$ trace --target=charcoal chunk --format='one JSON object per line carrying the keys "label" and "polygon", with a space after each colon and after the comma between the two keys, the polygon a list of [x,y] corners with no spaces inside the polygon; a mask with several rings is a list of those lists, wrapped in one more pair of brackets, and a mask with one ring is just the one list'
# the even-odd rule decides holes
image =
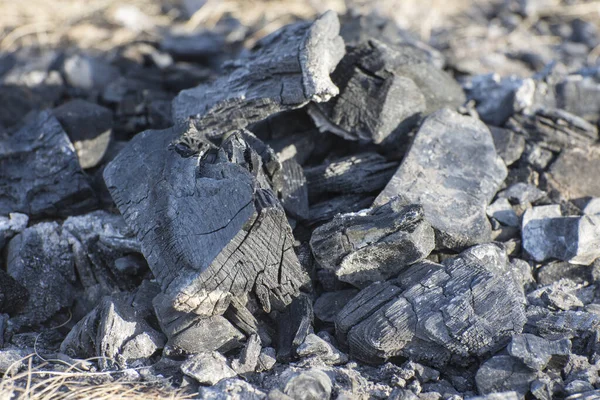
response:
{"label": "charcoal chunk", "polygon": [[375,201],[376,205],[384,204],[393,197],[400,194],[406,197],[410,202],[422,205],[425,213],[425,218],[436,231],[436,239],[438,247],[453,248],[463,248],[470,245],[487,242],[491,240],[491,227],[485,213],[485,209],[507,175],[507,170],[501,159],[497,156],[489,129],[481,122],[473,118],[460,115],[448,109],[443,109],[429,116],[420,128],[408,153],[391,180]]}
{"label": "charcoal chunk", "polygon": [[[28,291],[3,269],[0,269],[0,312],[14,315],[21,311],[27,302],[28,298]],[[0,337],[2,334],[0,329],[0,331]]]}
{"label": "charcoal chunk", "polygon": [[597,173],[600,169],[600,147],[596,146],[588,146],[585,148],[577,148],[563,151],[552,165],[549,171],[546,175],[551,182],[555,184],[566,199],[575,199],[589,196],[600,197],[600,184],[597,178]]}
{"label": "charcoal chunk", "polygon": [[310,199],[316,199],[323,195],[340,194],[346,195],[353,194],[371,193],[381,190],[388,182],[397,168],[397,163],[389,162],[382,156],[376,153],[362,153],[342,158],[322,165],[306,168],[305,173],[308,184],[308,191]]}
{"label": "charcoal chunk", "polygon": [[[243,57],[228,65],[226,74],[209,84],[204,84],[192,89],[182,91],[174,100],[172,114],[175,122],[184,122],[190,117],[194,117],[196,125],[200,133],[210,136],[221,136],[229,132],[248,126],[278,112],[302,107],[311,101],[319,102],[326,101],[338,94],[339,90],[328,77],[344,54],[343,40],[339,35],[339,22],[336,14],[330,10],[313,22],[302,22],[286,26],[259,41],[254,48]],[[194,142],[194,136],[186,137],[181,142]]]}
{"label": "charcoal chunk", "polygon": [[528,368],[519,360],[508,355],[498,355],[493,357],[481,365],[475,378],[478,390],[480,394],[486,394],[511,390],[516,391],[521,399],[529,392],[531,383],[537,378],[538,373]]}
{"label": "charcoal chunk", "polygon": [[519,135],[510,130],[489,126],[493,138],[495,147],[498,154],[503,160],[506,165],[509,166],[516,162],[521,156],[525,148],[525,138],[521,135]]}
{"label": "charcoal chunk", "polygon": [[581,217],[563,217],[558,205],[536,207],[527,210],[523,216],[522,225],[522,240],[523,248],[537,261],[543,261],[554,258],[576,264],[588,265],[600,256],[600,215],[585,215]]}
{"label": "charcoal chunk", "polygon": [[303,271],[293,250],[294,241],[284,211],[271,189],[269,179],[275,166],[267,151],[264,160],[250,145],[266,151],[267,147],[249,133],[233,134],[218,148],[206,141],[206,154],[183,157],[168,145],[188,127],[182,126],[163,131],[146,131],[137,135],[129,144],[105,169],[104,175],[107,186],[117,206],[141,243],[142,251],[156,279],[176,310],[208,317],[225,312],[232,297],[253,292],[266,312],[277,309],[283,310],[308,282],[308,275]]}
{"label": "charcoal chunk", "polygon": [[331,220],[335,215],[356,212],[370,207],[376,197],[370,196],[366,196],[356,194],[358,195],[344,195],[331,198],[312,205],[309,210],[309,225],[317,225]]}
{"label": "charcoal chunk", "polygon": [[334,271],[338,279],[360,288],[367,286],[371,283],[395,276],[409,265],[426,258],[435,246],[434,231],[424,218],[422,206],[405,204],[401,198],[394,198],[387,204],[360,213],[339,215],[330,222],[316,229],[313,233],[310,243],[314,256],[321,267]]}
{"label": "charcoal chunk", "polygon": [[332,382],[328,375],[322,371],[313,368],[305,371],[301,371],[292,375],[285,384],[284,393],[294,399],[309,400],[329,399],[331,397],[332,387]]}
{"label": "charcoal chunk", "polygon": [[26,213],[31,218],[38,218],[44,216],[66,216],[84,211],[94,205],[93,193],[80,166],[72,144],[58,122],[48,110],[38,114],[21,128],[6,139],[0,141],[0,215],[6,215],[12,212]]}
{"label": "charcoal chunk", "polygon": [[17,213],[10,213],[7,217],[3,216],[0,216],[0,251],[2,250],[10,238],[23,231],[27,226],[29,219],[28,215]]}
{"label": "charcoal chunk", "polygon": [[29,298],[22,311],[16,319],[23,325],[33,325],[47,321],[56,313],[63,308],[71,306],[77,294],[75,287],[76,278],[74,258],[67,239],[60,226],[55,222],[43,222],[28,228],[13,238],[7,246],[7,272],[21,285],[26,288],[29,294]]}
{"label": "charcoal chunk", "polygon": [[520,360],[528,367],[536,371],[540,371],[546,368],[550,364],[555,368],[562,369],[566,363],[570,354],[571,349],[571,345],[570,341],[565,339],[556,341],[551,341],[529,334],[522,334],[513,336],[507,348],[509,354],[515,358]]}
{"label": "charcoal chunk", "polygon": [[350,301],[339,314],[336,323],[337,335],[349,343],[350,355],[367,362],[377,362],[396,356],[403,356],[424,364],[440,367],[453,360],[457,362],[498,349],[507,338],[516,333],[520,333],[526,321],[524,308],[525,300],[521,291],[511,276],[506,254],[497,246],[488,244],[473,247],[454,258],[445,260],[442,265],[425,261],[414,264],[399,275],[393,282],[383,285],[376,283],[366,288]]}
{"label": "charcoal chunk", "polygon": [[236,372],[228,365],[227,360],[224,356],[217,352],[204,352],[199,354],[194,355],[189,358],[182,364],[181,369],[184,374],[193,378],[201,384],[208,385],[215,385],[221,380],[237,376]]}
{"label": "charcoal chunk", "polygon": [[325,322],[334,322],[338,313],[346,304],[349,301],[359,292],[355,289],[349,289],[332,292],[325,292],[314,302],[314,313],[317,318]]}
{"label": "charcoal chunk", "polygon": [[75,148],[81,167],[85,169],[97,166],[105,155],[111,140],[111,131],[113,123],[112,112],[104,107],[80,99],[76,99],[68,102],[53,110],[53,114],[60,123],[69,137]]}
{"label": "charcoal chunk", "polygon": [[74,326],[61,345],[61,351],[73,357],[82,358],[99,357],[99,364],[102,369],[117,367],[124,368],[132,366],[150,365],[152,356],[165,345],[165,337],[153,328],[137,313],[132,304],[129,293],[124,292],[113,296],[103,298],[96,308]]}

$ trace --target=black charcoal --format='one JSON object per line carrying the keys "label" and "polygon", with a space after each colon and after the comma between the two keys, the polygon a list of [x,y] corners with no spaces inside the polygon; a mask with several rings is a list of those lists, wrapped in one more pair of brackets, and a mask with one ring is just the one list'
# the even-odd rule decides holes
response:
{"label": "black charcoal", "polygon": [[517,359],[521,360],[525,365],[534,370],[541,371],[548,366],[554,368],[562,369],[565,366],[570,354],[571,349],[571,345],[570,341],[566,339],[554,341],[550,341],[530,334],[513,335],[507,349],[510,355]]}
{"label": "black charcoal", "polygon": [[597,173],[600,169],[600,147],[596,146],[585,146],[585,148],[577,148],[563,151],[552,165],[546,176],[561,192],[568,199],[576,199],[589,196],[600,197],[600,184],[597,178]]}
{"label": "black charcoal", "polygon": [[26,228],[29,221],[29,217],[27,215],[19,213],[11,213],[7,216],[0,216],[0,252],[10,239],[17,234],[21,232]]}
{"label": "black charcoal", "polygon": [[538,372],[530,369],[519,360],[509,355],[497,355],[484,362],[479,369],[475,378],[478,390],[480,394],[484,394],[514,390],[519,394],[519,398],[523,399],[530,389],[530,385],[538,376]]}
{"label": "black charcoal", "polygon": [[491,240],[491,227],[484,210],[506,177],[507,171],[503,162],[496,153],[492,137],[488,128],[475,118],[463,116],[448,109],[443,109],[429,116],[420,128],[408,153],[394,176],[375,201],[376,205],[384,204],[393,197],[400,194],[406,197],[410,202],[422,205],[425,213],[425,218],[436,231],[436,241],[439,246],[447,248],[463,248],[470,245],[487,242]]}

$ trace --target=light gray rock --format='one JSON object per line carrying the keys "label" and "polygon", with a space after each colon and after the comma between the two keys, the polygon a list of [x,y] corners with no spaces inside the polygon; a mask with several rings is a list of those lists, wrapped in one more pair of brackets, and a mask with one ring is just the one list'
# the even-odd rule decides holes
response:
{"label": "light gray rock", "polygon": [[520,220],[516,213],[509,202],[506,198],[500,198],[488,206],[486,211],[488,216],[492,217],[502,224],[507,226],[514,227],[520,227]]}
{"label": "light gray rock", "polygon": [[[173,119],[178,123],[184,122],[192,116],[200,133],[212,136],[221,136],[229,132],[248,126],[278,112],[302,107],[311,101],[316,102],[327,101],[340,92],[329,76],[345,53],[344,41],[339,35],[340,27],[338,17],[332,10],[325,13],[313,22],[301,22],[288,25],[260,40],[248,53],[225,67],[226,74],[212,82],[182,91],[173,101],[172,111]],[[194,135],[181,141],[193,149]]]}
{"label": "light gray rock", "polygon": [[495,146],[497,152],[507,166],[514,164],[522,155],[525,148],[525,140],[523,136],[515,133],[511,130],[490,126],[490,132],[491,131]]}
{"label": "light gray rock", "polygon": [[306,359],[314,359],[329,365],[336,365],[348,363],[348,356],[339,350],[330,343],[316,335],[311,333],[307,336],[302,344],[298,347],[296,351],[299,357]]}
{"label": "light gray rock", "polygon": [[283,391],[285,394],[296,400],[317,400],[328,399],[331,397],[332,389],[332,382],[328,375],[322,371],[313,368],[308,370],[299,372],[292,375],[285,384]]}
{"label": "light gray rock", "polygon": [[224,356],[217,352],[203,352],[189,357],[181,366],[181,370],[184,374],[193,378],[201,384],[206,385],[215,385],[221,380],[234,377],[237,375],[235,371],[229,367],[227,360]]}
{"label": "light gray rock", "polygon": [[165,339],[162,333],[155,330],[137,311],[133,306],[131,297],[128,293],[124,292],[113,296],[103,298],[98,306],[84,318],[76,324],[61,344],[61,351],[74,358],[82,358],[99,357],[99,366],[103,369],[111,368],[117,366],[121,368],[142,366],[151,364],[151,358],[165,345]]}
{"label": "light gray rock", "polygon": [[587,146],[584,148],[575,148],[562,151],[546,175],[558,188],[567,199],[575,199],[589,196],[596,197],[600,197],[600,184],[598,181],[597,173],[600,169],[600,146]]}
{"label": "light gray rock", "polygon": [[525,205],[529,203],[533,203],[544,198],[547,194],[543,191],[532,185],[523,182],[519,182],[510,186],[506,189],[498,193],[498,198],[506,198],[512,203],[516,204]]}
{"label": "light gray rock", "polygon": [[26,289],[29,294],[27,302],[17,318],[20,324],[33,325],[47,321],[56,313],[63,308],[70,307],[73,303],[77,294],[75,286],[76,278],[74,257],[67,239],[60,226],[55,222],[45,222],[31,226],[11,239],[7,247],[7,273]]}
{"label": "light gray rock", "polygon": [[321,267],[335,272],[337,278],[360,288],[377,281],[384,280],[399,273],[409,265],[425,258],[435,247],[434,231],[424,217],[423,208],[418,205],[406,205],[404,199],[397,197],[386,204],[361,212],[336,216],[332,221],[316,229],[313,233],[310,243],[315,258]]}
{"label": "light gray rock", "polygon": [[232,378],[228,378],[220,381],[214,385],[209,387],[200,387],[198,391],[199,398],[206,400],[262,400],[267,397],[266,393],[255,387],[249,383],[240,379]]}
{"label": "light gray rock", "polygon": [[581,217],[562,217],[560,206],[556,205],[533,207],[525,212],[522,219],[522,246],[531,256],[535,260],[539,262],[554,258],[576,264],[588,265],[600,256],[600,215],[585,215]]}
{"label": "light gray rock", "polygon": [[571,351],[571,342],[567,339],[552,341],[530,334],[521,334],[512,336],[511,341],[507,347],[508,353],[515,358],[520,360],[527,366],[536,371],[541,371],[551,364],[552,367],[562,369],[567,361]]}
{"label": "light gray rock", "polygon": [[276,357],[276,350],[271,347],[267,347],[262,349],[258,359],[257,368],[257,372],[267,371],[271,370],[276,363],[277,362]]}
{"label": "light gray rock", "polygon": [[50,111],[44,111],[34,115],[17,131],[0,141],[0,183],[0,216],[15,212],[27,214],[31,218],[39,218],[43,216],[66,216],[85,211],[95,204],[92,190],[79,164],[75,150],[68,137]]}
{"label": "light gray rock", "polygon": [[262,348],[259,335],[254,334],[249,337],[244,348],[241,352],[239,358],[233,360],[231,366],[239,375],[255,372],[258,364]]}
{"label": "light gray rock", "polygon": [[443,109],[428,117],[419,130],[411,147],[395,175],[375,201],[375,205],[384,204],[393,197],[400,194],[406,197],[408,201],[422,205],[425,213],[425,219],[436,229],[436,239],[438,246],[448,248],[463,248],[470,245],[487,242],[491,240],[491,226],[484,211],[507,175],[506,167],[496,152],[490,131],[483,123],[474,118],[460,115],[448,109]]}
{"label": "light gray rock", "polygon": [[27,215],[19,213],[11,213],[7,216],[0,216],[0,251],[2,250],[10,238],[23,231],[27,226],[29,219]]}
{"label": "light gray rock", "polygon": [[465,399],[469,400],[519,400],[520,398],[518,393],[514,391],[507,391],[505,392],[492,393],[485,395],[480,396],[468,397]]}
{"label": "light gray rock", "polygon": [[336,320],[336,330],[340,341],[348,343],[351,356],[367,362],[376,362],[396,356],[403,356],[424,364],[436,367],[444,366],[452,359],[456,361],[495,350],[509,337],[516,333],[520,333],[525,323],[525,299],[521,289],[516,283],[504,251],[496,245],[487,244],[470,248],[456,257],[445,260],[442,265],[426,261],[414,264],[400,274],[394,281],[374,284],[364,289],[343,308]]}

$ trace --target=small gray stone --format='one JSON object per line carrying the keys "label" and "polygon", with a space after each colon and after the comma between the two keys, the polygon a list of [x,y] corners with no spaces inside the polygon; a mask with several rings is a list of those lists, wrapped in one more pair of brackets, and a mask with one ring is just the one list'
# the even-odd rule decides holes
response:
{"label": "small gray stone", "polygon": [[6,217],[0,215],[0,252],[2,250],[10,238],[23,231],[27,226],[29,219],[28,215],[17,213],[11,213]]}
{"label": "small gray stone", "polygon": [[192,356],[185,361],[181,366],[181,370],[184,374],[193,378],[201,384],[208,385],[215,385],[221,380],[234,377],[237,375],[235,371],[228,366],[226,357],[217,352],[203,352]]}
{"label": "small gray stone", "polygon": [[[564,389],[567,394],[570,395],[587,392],[594,391],[594,386],[588,382],[587,381],[579,380],[573,380],[575,381],[571,381],[568,385],[566,385]],[[597,394],[600,395],[600,392]]]}
{"label": "small gray stone", "polygon": [[316,260],[322,268],[334,271],[339,279],[360,288],[377,281],[384,280],[399,273],[407,266],[425,258],[435,247],[434,232],[428,222],[424,220],[423,209],[417,205],[406,205],[403,199],[396,197],[387,204],[357,213],[336,216],[334,220],[316,229],[311,238],[310,245]]}
{"label": "small gray stone", "polygon": [[507,226],[514,227],[520,227],[520,220],[509,202],[506,198],[500,198],[488,206],[486,211],[488,216],[492,217],[502,224]]}
{"label": "small gray stone", "polygon": [[375,205],[384,204],[393,197],[400,194],[406,197],[409,202],[423,205],[426,220],[434,227],[438,246],[448,248],[463,248],[470,245],[491,241],[491,226],[485,214],[485,209],[506,177],[507,171],[502,159],[497,155],[490,131],[482,122],[474,118],[463,116],[449,109],[442,109],[427,118],[417,133],[412,145],[395,175],[375,201]]}
{"label": "small gray stone", "polygon": [[310,369],[308,370],[299,372],[292,375],[285,384],[284,393],[295,400],[317,400],[328,399],[331,397],[332,389],[332,382],[328,375],[317,369]]}
{"label": "small gray stone", "polygon": [[239,375],[243,374],[250,373],[255,371],[257,367],[262,348],[260,338],[257,334],[253,334],[247,341],[245,347],[241,352],[239,358],[232,360],[232,367]]}
{"label": "small gray stone", "polygon": [[516,162],[521,156],[525,148],[525,140],[522,136],[515,133],[511,130],[489,126],[498,155],[502,158],[506,165],[509,166]]}
{"label": "small gray stone", "polygon": [[268,396],[263,392],[249,383],[240,379],[231,378],[229,379],[225,379],[210,387],[200,387],[198,391],[198,398],[204,400],[263,400]]}
{"label": "small gray stone", "polygon": [[516,391],[521,399],[529,392],[531,383],[537,378],[538,373],[528,368],[519,360],[508,355],[498,355],[491,358],[482,364],[477,372],[475,379],[478,390],[480,394],[487,394],[511,390]]}
{"label": "small gray stone", "polygon": [[564,196],[569,199],[575,199],[588,196],[600,197],[600,185],[597,174],[600,169],[600,147],[596,146],[589,146],[586,148],[576,148],[564,150],[552,165],[547,176],[561,191]]}
{"label": "small gray stone", "polygon": [[346,363],[348,359],[347,355],[341,352],[330,343],[312,333],[307,336],[302,344],[296,350],[297,354],[302,358],[314,358],[328,365],[337,365]]}
{"label": "small gray stone", "polygon": [[521,398],[517,392],[513,391],[508,391],[504,392],[491,393],[486,395],[471,397],[465,398],[468,400],[518,400]]}
{"label": "small gray stone", "polygon": [[540,372],[550,364],[554,367],[562,368],[566,363],[570,354],[571,348],[571,342],[567,339],[552,341],[530,334],[521,334],[513,336],[507,348],[510,355],[520,360],[526,365],[532,369]]}
{"label": "small gray stone", "polygon": [[581,217],[562,217],[560,206],[556,205],[535,207],[526,211],[522,220],[522,238],[523,248],[537,261],[543,261],[554,258],[576,264],[590,265],[596,258],[600,257],[600,215],[585,215]]}
{"label": "small gray stone", "polygon": [[508,199],[511,203],[523,205],[533,203],[545,197],[546,193],[540,190],[536,187],[530,184],[519,182],[512,185],[505,190],[498,193],[498,198],[504,198]]}
{"label": "small gray stone", "polygon": [[257,372],[267,371],[271,370],[276,363],[277,362],[276,357],[276,350],[271,347],[266,347],[261,350],[258,361],[257,368]]}
{"label": "small gray stone", "polygon": [[27,360],[24,358],[31,354],[26,349],[14,348],[6,348],[1,350],[0,351],[0,373],[6,376],[12,376],[19,372],[26,367]]}

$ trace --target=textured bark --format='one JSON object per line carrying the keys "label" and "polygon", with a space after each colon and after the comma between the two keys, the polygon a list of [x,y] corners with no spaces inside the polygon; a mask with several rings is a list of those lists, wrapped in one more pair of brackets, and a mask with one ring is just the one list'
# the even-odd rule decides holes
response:
{"label": "textured bark", "polygon": [[[332,82],[329,76],[345,52],[343,40],[339,35],[339,23],[336,13],[328,11],[312,23],[305,22],[289,25],[260,40],[256,46],[243,57],[228,65],[226,69],[227,73],[210,84],[204,84],[192,89],[182,91],[173,102],[173,117],[176,122],[183,122],[192,117],[200,133],[210,136],[220,136],[264,119],[269,116],[281,111],[302,107],[311,101],[318,102],[327,101],[338,94],[338,89]],[[182,136],[182,143],[193,149],[199,136]]]}
{"label": "textured bark", "polygon": [[265,145],[249,133],[240,133],[229,136],[218,150],[206,140],[203,154],[185,158],[169,147],[169,143],[184,132],[181,127],[162,131],[146,131],[136,136],[130,143],[107,167],[104,174],[107,185],[119,209],[140,240],[143,254],[174,309],[203,316],[222,314],[227,308],[232,296],[253,292],[266,312],[285,308],[308,281],[308,277],[301,267],[292,247],[294,242],[284,211],[271,190],[269,178],[273,175],[275,166]]}
{"label": "textured bark", "polygon": [[450,362],[463,362],[474,356],[479,356],[497,349],[514,333],[520,333],[525,322],[525,299],[511,274],[506,254],[495,245],[481,245],[467,250],[455,258],[446,260],[442,265],[426,261],[414,264],[402,273],[392,282],[374,283],[355,296],[340,313],[336,321],[338,336],[349,344],[351,355],[366,362],[376,362],[396,356],[404,356],[416,361],[439,367]]}

